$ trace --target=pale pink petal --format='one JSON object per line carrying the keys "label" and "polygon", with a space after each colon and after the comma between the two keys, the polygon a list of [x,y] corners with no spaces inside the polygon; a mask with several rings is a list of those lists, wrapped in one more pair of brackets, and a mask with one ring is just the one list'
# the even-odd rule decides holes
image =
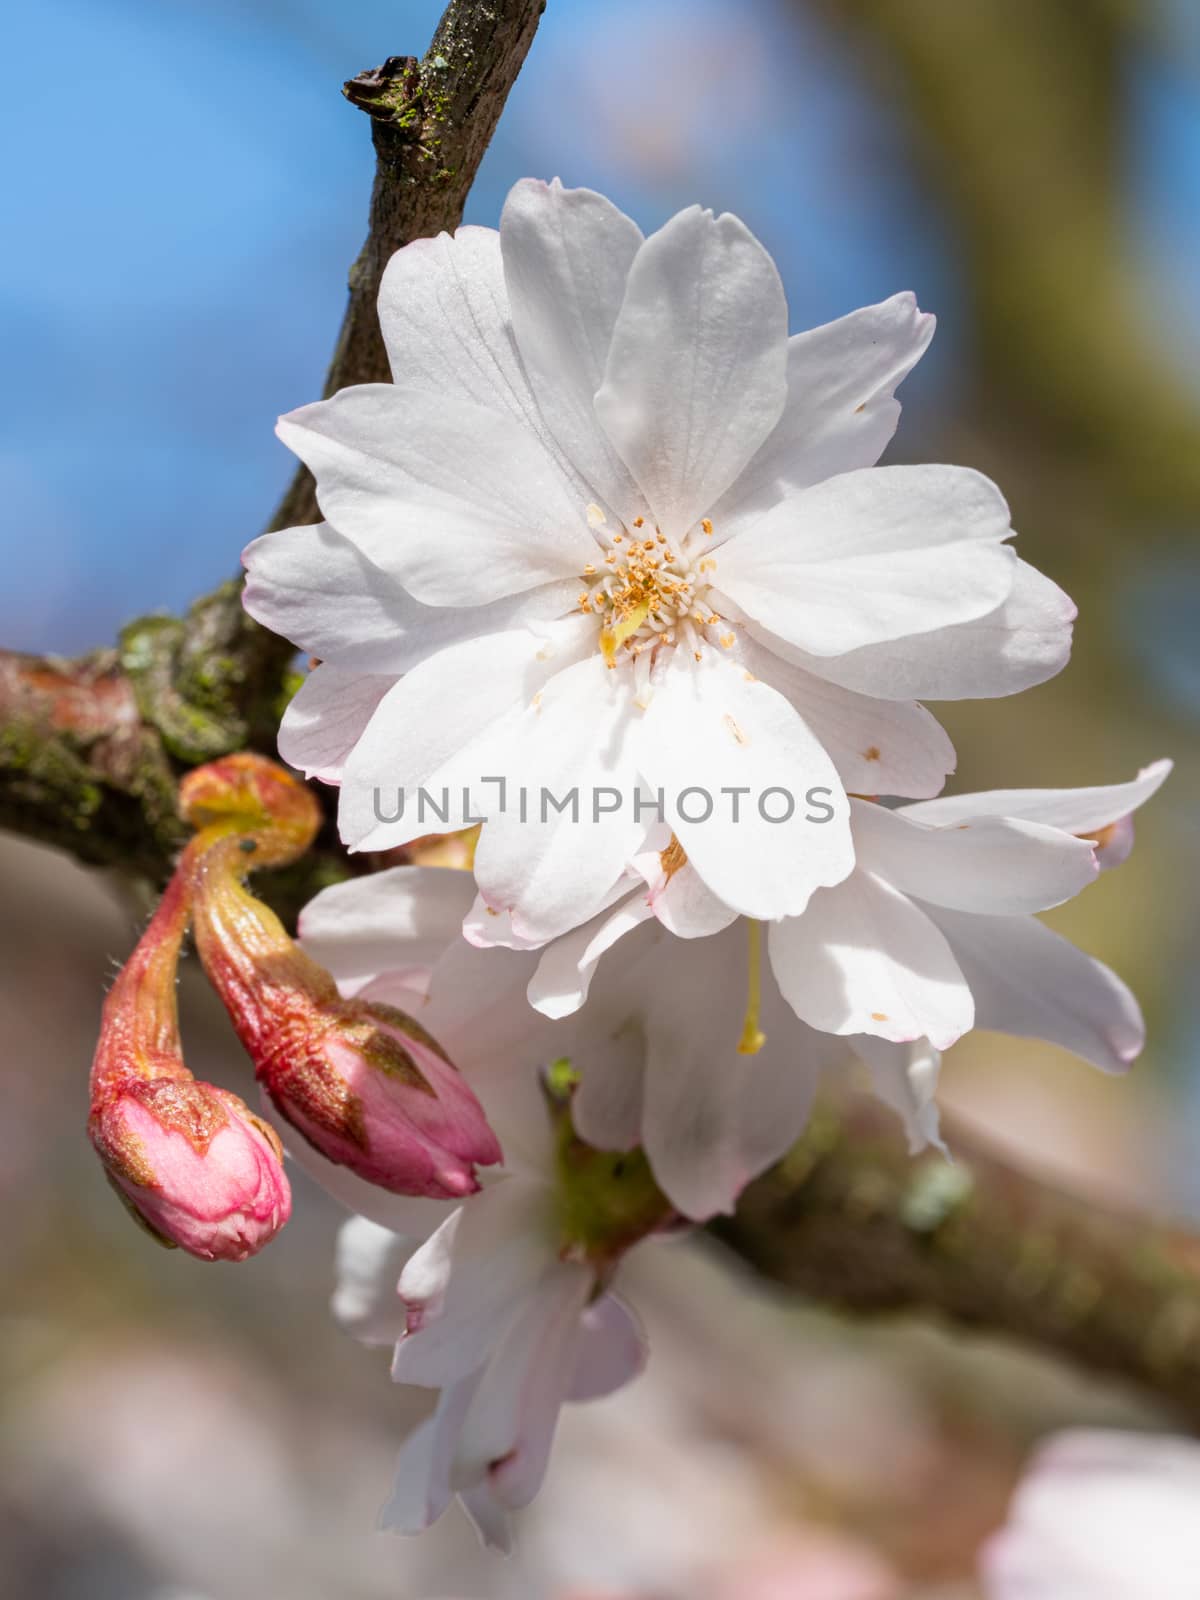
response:
{"label": "pale pink petal", "polygon": [[910,1153],[914,1155],[931,1145],[948,1154],[940,1133],[936,1095],[942,1055],[925,1039],[902,1044],[863,1034],[852,1037],[849,1041],[854,1051],[869,1069],[875,1094],[900,1116],[905,1126]]}
{"label": "pale pink petal", "polygon": [[957,761],[952,743],[934,716],[918,703],[859,694],[801,668],[757,641],[747,629],[739,629],[735,655],[752,674],[786,697],[833,760],[844,787],[851,793],[921,796],[937,794]]}
{"label": "pale pink petal", "polygon": [[529,1295],[555,1261],[552,1204],[545,1182],[511,1176],[498,1179],[457,1210],[410,1259],[399,1278],[399,1293],[407,1311],[409,1332],[397,1343],[392,1371],[396,1381],[437,1387],[471,1373],[487,1359],[503,1329],[505,1318]]}
{"label": "pale pink petal", "polygon": [[322,890],[302,909],[298,930],[305,950],[334,976],[343,995],[359,994],[368,983],[396,969],[432,968],[447,946],[456,938],[465,912],[471,903],[472,881],[468,873],[437,867],[403,866],[367,874]]}
{"label": "pale pink petal", "polygon": [[544,417],[559,445],[599,500],[619,518],[630,522],[643,508],[639,491],[596,419],[593,400],[603,380],[614,326],[624,298],[629,269],[643,239],[639,228],[604,197],[587,189],[565,189],[557,179],[549,184],[526,178],[511,189],[501,217],[500,237],[513,326],[522,361]]}
{"label": "pale pink petal", "polygon": [[1135,780],[1120,784],[1070,789],[1022,789],[1000,790],[948,796],[904,808],[905,816],[941,826],[989,816],[1013,817],[1059,829],[1078,835],[1093,835],[1121,822],[1155,794],[1172,770],[1173,762],[1164,758],[1141,770]]}
{"label": "pale pink petal", "polygon": [[586,521],[586,509],[530,431],[508,416],[455,397],[377,384],[353,387],[291,413],[278,421],[278,435],[314,472],[322,514],[372,561],[387,568],[416,599],[430,605],[482,605],[580,573],[597,548]]}
{"label": "pale pink petal", "polygon": [[817,656],[835,656],[887,640],[928,633],[988,614],[1012,592],[1015,556],[1003,541],[1012,535],[1007,505],[994,483],[969,469],[941,466],[871,468],[845,473],[781,502],[717,551],[714,587],[751,620],[796,647]]}
{"label": "pale pink petal", "polygon": [[940,926],[975,997],[977,1027],[1057,1044],[1108,1072],[1122,1073],[1143,1049],[1145,1030],[1138,1002],[1116,974],[1031,917],[990,917],[928,906],[928,914]]}
{"label": "pale pink petal", "polygon": [[713,509],[714,547],[783,497],[840,473],[874,465],[896,429],[901,409],[893,392],[927,348],[934,331],[935,317],[919,311],[914,295],[905,292],[793,337],[788,341],[788,398],[777,426],[722,501]]}
{"label": "pale pink petal", "polygon": [[[345,843],[355,850],[386,850],[425,834],[459,829],[476,818],[475,805],[496,804],[498,790],[482,781],[505,772],[504,766],[488,765],[489,752],[500,730],[509,726],[555,674],[572,663],[593,639],[587,619],[580,617],[543,634],[521,629],[472,640],[439,651],[402,678],[383,700],[345,766],[339,800],[339,830]],[[421,799],[422,788],[433,802]]]}
{"label": "pale pink petal", "polygon": [[396,678],[437,650],[464,640],[568,612],[576,602],[579,587],[574,577],[480,606],[449,608],[423,605],[411,597],[386,567],[387,551],[381,552],[383,567],[370,560],[350,541],[323,523],[276,531],[251,542],[242,557],[247,574],[242,600],[248,612],[265,626],[296,644],[298,648],[346,671]]}
{"label": "pale pink petal", "polygon": [[751,623],[751,632],[776,653],[783,654],[799,665],[849,689],[886,699],[958,699],[998,697],[1018,692],[1055,676],[1069,659],[1076,606],[1056,584],[1017,558],[1010,597],[989,613],[976,619],[862,647],[839,656],[817,656],[800,651]]}
{"label": "pale pink petal", "polygon": [[325,663],[311,671],[285,709],[279,731],[278,746],[281,759],[311,779],[339,785],[345,763],[384,697],[396,682],[394,677],[366,676]]}
{"label": "pale pink petal", "polygon": [[347,1332],[366,1345],[394,1345],[405,1330],[406,1312],[398,1292],[399,1275],[419,1242],[382,1227],[360,1215],[344,1223],[338,1234],[336,1253],[336,1286],[331,1307],[335,1320]]}
{"label": "pale pink petal", "polygon": [[770,918],[801,912],[815,888],[839,882],[853,867],[846,797],[830,758],[793,708],[773,688],[749,678],[742,667],[710,650],[698,664],[676,651],[655,689],[640,730],[639,767],[649,789],[663,791],[665,816],[698,874],[717,898],[746,915]]}
{"label": "pale pink petal", "polygon": [[858,863],[905,894],[959,910],[1004,916],[1028,914],[1061,904],[1094,880],[1099,871],[1091,844],[1056,828],[994,815],[937,826],[915,819],[910,808],[893,811],[861,799],[852,801],[852,826]]}
{"label": "pale pink petal", "polygon": [[509,773],[513,795],[504,813],[490,813],[476,852],[474,868],[480,892],[492,907],[511,914],[513,931],[520,939],[544,942],[588,920],[606,899],[644,836],[645,822],[637,817],[631,800],[637,783],[632,736],[636,718],[629,675],[608,671],[598,651],[552,677],[492,744],[490,772]]}
{"label": "pale pink petal", "polygon": [[602,425],[643,492],[655,521],[669,538],[678,538],[709,511],[749,462],[780,418],[786,396],[787,311],[782,286],[770,256],[737,218],[692,208],[679,213],[641,246],[630,268],[625,298],[613,332],[603,384],[594,401]]}
{"label": "pale pink petal", "polygon": [[610,1292],[585,1307],[580,1319],[580,1332],[575,1364],[566,1398],[578,1402],[601,1398],[615,1392],[640,1375],[648,1358],[647,1338],[639,1319],[626,1303]]}
{"label": "pale pink petal", "polygon": [[864,1033],[903,1043],[926,1035],[937,1048],[946,1048],[971,1027],[975,1013],[970,990],[944,936],[920,907],[872,874],[859,868],[843,883],[815,894],[807,914],[773,924],[769,932],[770,962],[781,991],[798,1016],[813,1027],[840,1035]]}

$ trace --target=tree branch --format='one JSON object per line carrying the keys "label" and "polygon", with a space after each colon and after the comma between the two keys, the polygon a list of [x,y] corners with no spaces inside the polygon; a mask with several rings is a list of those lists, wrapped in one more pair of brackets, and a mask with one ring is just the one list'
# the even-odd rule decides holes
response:
{"label": "tree branch", "polygon": [[[183,620],[152,615],[123,629],[120,646],[70,661],[0,652],[0,826],[67,850],[84,862],[119,866],[162,883],[184,835],[174,805],[174,784],[186,768],[244,747],[273,752],[279,717],[295,682],[291,669],[295,649],[248,618],[240,604],[240,581],[229,581],[193,606]],[[350,297],[325,390],[388,378],[387,362],[374,305],[386,260],[406,242],[457,226],[478,166],[534,36],[546,0],[450,0],[425,58],[396,57],[345,85],[346,97],[370,116],[376,163],[367,239],[350,275]],[[318,519],[311,477],[299,470],[270,525],[276,528]],[[352,865],[329,850],[300,869],[284,901],[302,901],[334,873],[345,877]]]}
{"label": "tree branch", "polygon": [[736,1215],[713,1224],[712,1231],[768,1280],[827,1304],[867,1313],[906,1311],[935,1314],[953,1324],[1011,1336],[1096,1371],[1136,1382],[1161,1398],[1200,1429],[1200,1238],[1069,1194],[1012,1168],[960,1130],[948,1134],[954,1164],[934,1151],[910,1158],[890,1114],[872,1102],[822,1108],[792,1155],[743,1194]]}

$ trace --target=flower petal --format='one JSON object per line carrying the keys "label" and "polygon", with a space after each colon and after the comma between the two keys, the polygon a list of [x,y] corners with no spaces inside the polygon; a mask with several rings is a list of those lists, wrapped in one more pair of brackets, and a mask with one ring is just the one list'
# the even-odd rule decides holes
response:
{"label": "flower petal", "polygon": [[432,968],[447,946],[455,940],[472,897],[472,880],[468,873],[437,867],[402,866],[368,874],[324,889],[309,902],[300,914],[299,931],[303,949],[333,975],[343,995],[352,996],[383,974],[403,969]]}
{"label": "flower petal", "polygon": [[1015,565],[1012,592],[1002,605],[975,620],[861,647],[840,656],[816,656],[797,650],[751,623],[750,631],[770,648],[810,671],[853,690],[885,699],[943,699],[990,698],[1012,694],[1045,681],[1062,670],[1069,658],[1076,606],[1055,583],[1018,558]]}
{"label": "flower petal", "polygon": [[936,1095],[942,1055],[925,1039],[901,1044],[868,1035],[857,1035],[850,1042],[855,1052],[870,1070],[875,1094],[900,1116],[905,1126],[910,1154],[916,1154],[931,1145],[948,1155],[947,1149],[941,1136]]}
{"label": "flower petal", "polygon": [[478,1369],[487,1359],[502,1334],[506,1317],[523,1303],[555,1261],[551,1196],[545,1182],[509,1175],[484,1188],[456,1212],[416,1251],[400,1274],[398,1290],[407,1310],[408,1331],[396,1346],[392,1371],[395,1381],[436,1387],[450,1383]]}
{"label": "flower petal", "polygon": [[719,550],[714,585],[756,623],[804,651],[830,657],[901,636],[921,635],[995,611],[1012,590],[1015,555],[1002,541],[1011,535],[1007,505],[994,483],[969,469],[941,466],[879,467],[846,473],[782,501]]}
{"label": "flower petal", "polygon": [[853,867],[847,800],[830,758],[788,702],[766,684],[751,681],[743,668],[709,650],[698,664],[677,649],[656,687],[641,726],[638,764],[649,788],[664,791],[664,814],[697,873],[720,900],[746,915],[772,918],[801,912],[815,888],[841,881]]}
{"label": "flower petal", "polygon": [[431,1526],[446,1510],[454,1493],[450,1484],[450,1467],[464,1418],[482,1375],[475,1373],[442,1391],[434,1413],[418,1425],[406,1438],[398,1455],[391,1498],[379,1513],[378,1528],[406,1535],[416,1535]]}
{"label": "flower petal", "polygon": [[1000,816],[988,816],[936,826],[913,819],[907,809],[892,811],[864,800],[851,802],[856,858],[860,865],[905,894],[959,910],[996,915],[1025,915],[1063,903],[1095,879],[1099,871],[1092,846],[1060,829]]}
{"label": "flower petal", "polygon": [[517,346],[542,414],[559,444],[583,478],[616,516],[628,522],[642,510],[641,497],[628,471],[599,424],[592,401],[603,380],[613,329],[624,298],[629,269],[643,240],[640,229],[605,197],[586,189],[564,189],[557,178],[548,184],[525,178],[511,189],[501,217],[500,233],[504,271]]}
{"label": "flower petal", "polygon": [[339,785],[345,763],[384,697],[396,682],[394,677],[365,676],[324,662],[311,671],[285,709],[278,736],[278,748],[281,759],[311,779]]}
{"label": "flower petal", "polygon": [[559,1413],[572,1380],[580,1338],[581,1317],[595,1283],[593,1270],[579,1263],[558,1263],[534,1292],[528,1295],[496,1349],[464,1418],[450,1479],[461,1490],[487,1481],[497,1501],[513,1510],[533,1500],[543,1481]]}
{"label": "flower petal", "polygon": [[788,344],[787,401],[777,426],[720,504],[713,509],[714,548],[780,499],[843,472],[874,465],[897,428],[901,407],[892,394],[926,350],[934,332],[935,317],[919,311],[914,294],[906,292],[790,338]]}
{"label": "flower petal", "polygon": [[644,1001],[645,1071],[642,1141],[659,1186],[683,1215],[701,1221],[719,1212],[731,1212],[743,1187],[790,1148],[807,1121],[819,1073],[826,1060],[826,1045],[791,1016],[769,983],[763,989],[759,1020],[767,1039],[756,1054],[739,1052],[747,998],[747,929],[741,924],[718,936],[682,945],[661,934],[658,967],[647,973],[649,991]]}
{"label": "flower petal", "polygon": [[927,912],[944,934],[976,999],[976,1027],[1055,1043],[1108,1072],[1122,1073],[1141,1051],[1146,1033],[1137,1000],[1115,973],[1033,918],[982,916],[930,906]]}
{"label": "flower petal", "polygon": [[654,915],[646,894],[639,893],[624,899],[612,910],[555,940],[547,946],[529,983],[528,996],[530,1005],[547,1018],[562,1018],[578,1010],[586,1001],[592,978],[602,957],[621,938]]}
{"label": "flower petal", "polygon": [[663,534],[677,539],[710,510],[755,454],[780,417],[786,397],[787,310],[780,278],[767,252],[737,218],[692,208],[679,213],[641,246],[630,269],[625,297],[613,331],[603,384],[594,401],[602,425],[640,487]]}
{"label": "flower petal", "polygon": [[566,1398],[571,1401],[582,1402],[605,1397],[629,1383],[643,1371],[648,1355],[647,1337],[639,1319],[625,1302],[610,1292],[585,1307],[580,1319],[580,1334],[575,1364]]}
{"label": "flower petal", "polygon": [[[542,688],[593,641],[593,624],[581,616],[539,635],[524,629],[489,635],[452,646],[428,658],[399,681],[384,698],[344,768],[339,803],[339,829],[344,842],[354,850],[391,848],[421,835],[464,827],[474,817],[474,806],[496,796],[482,781],[506,770],[487,764],[488,749]],[[434,798],[432,805],[422,801],[421,789]],[[444,796],[447,815],[438,816]]]}
{"label": "flower petal", "polygon": [[[547,428],[516,345],[501,250],[501,235],[493,229],[465,225],[453,233],[413,241],[392,255],[382,277],[377,310],[394,382],[400,388],[421,389],[437,396],[456,396],[494,412],[506,413],[539,439],[544,449],[569,479],[576,474]],[[575,485],[584,504],[588,499],[582,479]]]}
{"label": "flower petal", "polygon": [[781,991],[798,1016],[814,1027],[839,1035],[865,1033],[903,1043],[926,1035],[937,1048],[946,1048],[971,1027],[975,1015],[971,992],[945,938],[921,908],[880,879],[860,867],[844,883],[817,893],[805,915],[775,923],[769,931],[770,962]]}
{"label": "flower petal", "polygon": [[786,697],[832,759],[845,789],[852,793],[922,796],[937,794],[957,763],[954,748],[938,721],[921,704],[857,694],[798,666],[766,647],[741,628],[734,653],[752,674]]}
{"label": "flower petal", "polygon": [[1155,794],[1172,770],[1173,762],[1163,758],[1140,770],[1136,779],[1122,784],[1070,789],[1050,789],[998,790],[950,796],[902,808],[906,817],[940,826],[991,816],[1017,818],[1080,835],[1094,835],[1126,818]]}
{"label": "flower petal", "polygon": [[[555,675],[505,730],[502,750],[496,740],[493,771],[502,771],[506,751],[509,772],[517,791],[503,813],[491,813],[475,854],[474,870],[481,894],[491,907],[511,913],[513,933],[522,940],[544,942],[588,920],[606,899],[644,836],[645,822],[636,818],[631,798],[636,785],[633,746],[634,712],[629,674],[610,673],[597,652]],[[607,789],[615,807],[600,798]]]}
{"label": "flower petal", "polygon": [[415,598],[429,605],[481,605],[580,573],[597,548],[586,522],[585,507],[530,431],[511,418],[454,396],[375,384],[353,387],[286,415],[276,425],[280,437],[313,471],[323,515],[366,556],[399,579]]}
{"label": "flower petal", "polygon": [[563,614],[575,604],[579,586],[574,579],[563,580],[485,605],[451,609],[423,605],[410,596],[397,580],[326,523],[276,531],[251,542],[241,557],[247,572],[242,601],[248,612],[265,626],[327,663],[345,670],[396,678],[437,650],[466,639]]}
{"label": "flower petal", "polygon": [[331,1307],[334,1318],[344,1330],[366,1345],[394,1345],[405,1330],[406,1314],[398,1293],[399,1275],[418,1244],[361,1216],[350,1219],[339,1230],[336,1249],[336,1286]]}

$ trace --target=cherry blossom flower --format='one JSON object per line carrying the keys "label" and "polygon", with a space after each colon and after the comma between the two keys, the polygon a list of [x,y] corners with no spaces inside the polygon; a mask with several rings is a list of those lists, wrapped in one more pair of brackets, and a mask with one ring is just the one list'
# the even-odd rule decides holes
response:
{"label": "cherry blossom flower", "polygon": [[[301,914],[302,943],[336,978],[344,994],[401,1005],[442,1041],[480,1101],[511,1162],[508,1095],[519,1097],[540,1066],[566,1058],[581,1077],[571,1105],[577,1128],[590,1144],[613,1151],[644,1147],[659,1185],[680,1213],[696,1221],[732,1208],[744,1185],[780,1158],[804,1129],[822,1070],[848,1056],[846,1042],[806,1027],[787,1009],[776,987],[748,972],[747,928],[739,922],[711,938],[683,941],[650,918],[606,960],[583,1007],[558,1020],[531,1009],[526,993],[540,961],[537,952],[472,947],[460,934],[475,891],[469,873],[430,867],[399,867],[326,889]],[[321,1171],[321,1179],[357,1211],[404,1231],[405,1212],[397,1212],[356,1181]]]}
{"label": "cherry blossom flower", "polygon": [[1200,1446],[1182,1438],[1082,1429],[1060,1434],[1042,1447],[1017,1491],[1006,1525],[985,1546],[982,1566],[985,1600],[1192,1600],[1200,1584],[1200,1561],[1196,1533],[1196,1509],[1200,1502]]}
{"label": "cherry blossom flower", "polygon": [[[934,325],[906,293],[788,340],[784,293],[770,256],[737,218],[689,208],[648,238],[601,195],[523,180],[510,194],[498,232],[475,227],[407,245],[387,266],[378,307],[395,382],[350,388],[281,419],[279,435],[313,469],[325,524],[265,535],[246,550],[248,610],[321,660],[286,713],[279,744],[286,761],[340,786],[339,829],[352,850],[387,849],[432,828],[417,806],[421,791],[449,793],[444,829],[487,816],[475,864],[481,892],[524,939],[548,939],[587,920],[641,847],[645,827],[633,804],[578,819],[506,811],[491,785],[662,797],[663,814],[706,887],[739,912],[766,919],[801,913],[814,890],[841,882],[853,866],[846,790],[933,797],[955,762],[949,741],[918,699],[1008,694],[1054,674],[1066,661],[1073,608],[1065,595],[1013,555],[1007,505],[987,478],[955,466],[874,466],[897,425],[896,387],[927,347]],[[782,826],[749,809],[737,820],[688,821],[678,797],[694,787],[829,791],[833,820],[816,827],[799,813]],[[378,799],[400,793],[403,815]]]}
{"label": "cherry blossom flower", "polygon": [[[1087,885],[1103,867],[1125,858],[1129,813],[1156,792],[1171,768],[1165,760],[1146,768],[1132,783],[1080,790],[1019,790],[952,796],[891,809],[856,797],[850,802],[857,866],[842,884],[816,892],[804,916],[779,920],[766,930],[765,941],[774,978],[793,1011],[814,1028],[840,1035],[864,1034],[895,1043],[923,1040],[944,1049],[974,1025],[1054,1040],[1107,1070],[1118,1071],[1141,1049],[1141,1022],[1134,1000],[1112,974],[1036,921],[1032,913],[1058,905]],[[547,948],[530,989],[531,1001],[548,1015],[565,1015],[582,1003],[602,954],[639,923],[656,917],[684,936],[706,935],[734,922],[736,914],[709,894],[676,845],[636,858],[640,886],[596,919]],[[486,943],[493,924],[476,910],[466,926],[475,942]]]}

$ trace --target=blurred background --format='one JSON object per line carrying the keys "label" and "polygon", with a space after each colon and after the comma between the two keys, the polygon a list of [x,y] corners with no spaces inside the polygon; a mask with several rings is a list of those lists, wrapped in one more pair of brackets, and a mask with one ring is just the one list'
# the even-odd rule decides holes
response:
{"label": "blurred background", "polygon": [[[693,200],[740,214],[776,256],[798,330],[908,287],[940,318],[933,349],[903,389],[905,416],[888,459],[968,463],[994,476],[1010,498],[1022,552],[1081,604],[1073,664],[1061,678],[1016,700],[939,708],[959,748],[959,787],[1118,782],[1163,753],[1177,757],[1177,775],[1141,817],[1135,858],[1050,921],[1122,972],[1146,1005],[1151,1045],[1129,1081],[1109,1081],[1052,1048],[972,1038],[948,1059],[944,1101],[1026,1161],[1079,1187],[1200,1219],[1200,1025],[1194,1008],[1200,767],[1200,10],[1181,0],[553,0],[466,211],[468,221],[494,225],[507,187],[526,173],[603,189],[649,230]],[[484,1558],[457,1512],[415,1545],[370,1533],[407,1415],[379,1357],[338,1336],[326,1317],[336,1210],[299,1176],[293,1225],[251,1265],[209,1268],[152,1247],[115,1203],[83,1138],[86,1076],[105,980],[135,940],[145,909],[116,883],[14,839],[0,839],[0,1025],[7,1086],[0,1132],[0,1595],[43,1600],[428,1600],[973,1600],[975,1559],[1034,1440],[1068,1421],[1156,1422],[1141,1403],[1031,1357],[906,1323],[858,1327],[771,1297],[710,1250],[680,1245],[643,1252],[634,1296],[652,1327],[652,1371],[626,1394],[566,1416],[549,1482],[508,1564]],[[5,337],[0,644],[68,654],[111,641],[121,622],[148,609],[177,610],[236,568],[240,549],[266,522],[291,470],[273,419],[319,393],[363,226],[372,167],[367,123],[339,97],[342,80],[390,55],[424,51],[439,0],[43,0],[9,12],[0,67],[9,246],[0,258],[0,317]],[[190,1063],[197,1075],[242,1086],[242,1060],[217,1008],[188,972],[181,999]]]}

